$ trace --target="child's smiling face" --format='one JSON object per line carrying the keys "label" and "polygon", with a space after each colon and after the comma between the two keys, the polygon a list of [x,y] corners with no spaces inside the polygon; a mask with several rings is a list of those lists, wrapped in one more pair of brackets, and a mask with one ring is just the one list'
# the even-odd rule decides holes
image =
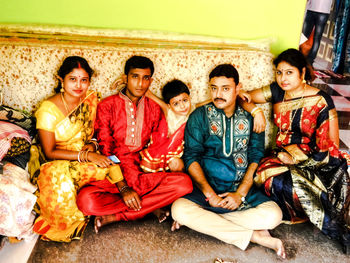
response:
{"label": "child's smiling face", "polygon": [[190,96],[186,93],[184,92],[170,99],[169,104],[170,109],[176,114],[184,116],[188,115],[189,112],[191,108],[191,103]]}

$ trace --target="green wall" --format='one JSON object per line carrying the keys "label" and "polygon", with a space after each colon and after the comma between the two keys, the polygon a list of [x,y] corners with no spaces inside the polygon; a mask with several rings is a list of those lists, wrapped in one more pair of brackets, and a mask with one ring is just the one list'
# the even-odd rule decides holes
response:
{"label": "green wall", "polygon": [[306,0],[0,0],[0,23],[41,24],[72,25],[103,28],[156,30],[234,38],[247,40],[270,37],[277,39],[272,46],[272,52],[276,54],[287,48],[298,46],[303,19]]}

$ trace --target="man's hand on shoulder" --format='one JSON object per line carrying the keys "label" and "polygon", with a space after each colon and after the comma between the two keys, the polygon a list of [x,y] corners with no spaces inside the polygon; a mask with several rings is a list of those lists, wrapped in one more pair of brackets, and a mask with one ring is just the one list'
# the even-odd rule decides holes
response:
{"label": "man's hand on shoulder", "polygon": [[263,112],[261,111],[260,111],[254,116],[254,120],[253,131],[257,133],[261,133],[261,132],[265,131],[266,125],[266,120]]}

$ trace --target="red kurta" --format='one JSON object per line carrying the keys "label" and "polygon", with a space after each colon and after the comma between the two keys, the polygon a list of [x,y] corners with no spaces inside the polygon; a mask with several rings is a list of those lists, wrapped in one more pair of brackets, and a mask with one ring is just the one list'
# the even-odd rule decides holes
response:
{"label": "red kurta", "polygon": [[190,178],[185,173],[167,173],[163,172],[153,173],[144,173],[140,168],[140,151],[146,146],[149,141],[151,136],[159,136],[158,127],[163,125],[166,121],[160,107],[153,101],[146,97],[142,97],[137,104],[132,102],[129,98],[122,93],[105,98],[98,106],[95,129],[102,153],[108,156],[115,154],[121,161],[120,166],[124,177],[129,187],[133,188],[142,197],[142,209],[139,211],[130,210],[124,203],[119,194],[118,188],[107,180],[94,182],[82,189],[78,194],[77,201],[79,209],[86,215],[101,215],[116,214],[118,220],[131,220],[139,218],[157,209],[170,204],[178,198],[192,191],[192,183]]}

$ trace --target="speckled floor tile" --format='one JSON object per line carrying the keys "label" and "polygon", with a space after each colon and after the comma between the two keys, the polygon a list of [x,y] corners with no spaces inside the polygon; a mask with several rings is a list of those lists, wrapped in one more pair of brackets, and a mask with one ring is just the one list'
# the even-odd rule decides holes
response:
{"label": "speckled floor tile", "polygon": [[[158,224],[154,218],[147,218],[134,222],[121,222],[106,226],[96,235],[93,231],[91,222],[88,226],[82,240],[66,244],[39,240],[28,262],[33,263],[43,262],[47,263],[76,262],[116,262],[120,263],[129,262],[137,263],[139,262],[190,263],[214,262],[216,257],[240,263],[262,262],[280,262],[273,251],[251,243],[245,252],[233,246],[196,232],[184,227],[174,233],[170,231],[171,221]],[[288,262],[307,262],[311,263],[350,262],[350,257],[343,254],[340,244],[327,238],[310,224],[306,223],[298,225],[281,225],[271,232],[273,236],[281,238],[284,242],[287,250]]]}

